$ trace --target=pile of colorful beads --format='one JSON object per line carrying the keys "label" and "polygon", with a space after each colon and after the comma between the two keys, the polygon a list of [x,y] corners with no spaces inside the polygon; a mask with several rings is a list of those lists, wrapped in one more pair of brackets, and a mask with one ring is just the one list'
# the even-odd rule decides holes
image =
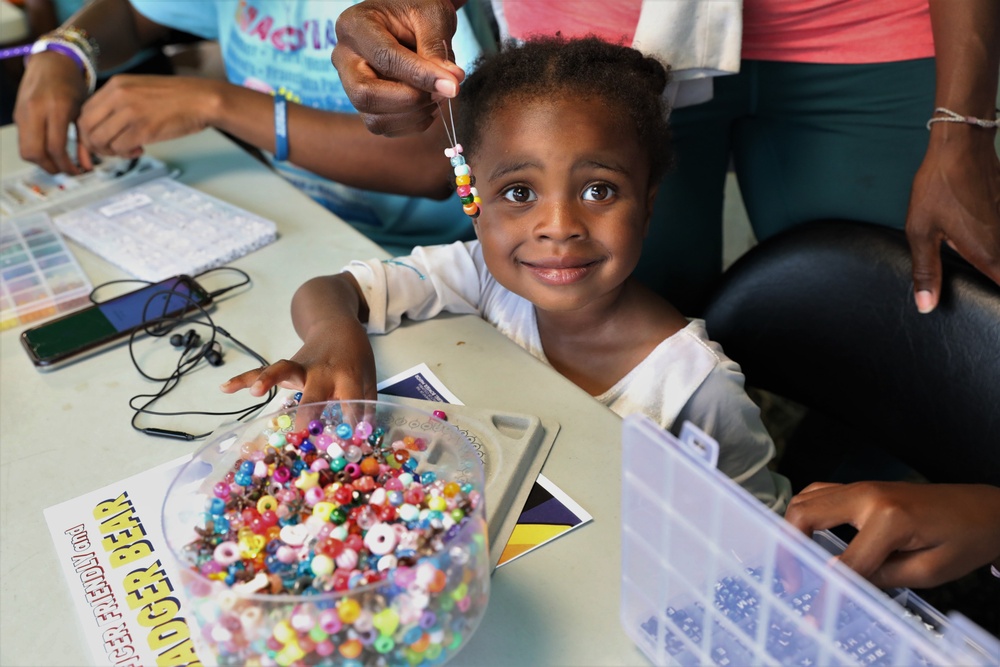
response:
{"label": "pile of colorful beads", "polygon": [[427,442],[447,431],[407,433],[380,425],[414,420],[385,421],[383,414],[404,409],[392,404],[369,403],[381,409],[381,418],[350,424],[328,411],[296,431],[294,410],[267,419],[255,436],[232,446],[235,459],[224,478],[212,484],[196,527],[197,538],[184,545],[180,558],[189,566],[184,578],[201,631],[199,645],[209,647],[219,664],[302,665],[430,665],[443,663],[457,651],[478,624],[488,599],[489,561],[481,488],[482,466],[472,476],[440,455],[441,442]]}

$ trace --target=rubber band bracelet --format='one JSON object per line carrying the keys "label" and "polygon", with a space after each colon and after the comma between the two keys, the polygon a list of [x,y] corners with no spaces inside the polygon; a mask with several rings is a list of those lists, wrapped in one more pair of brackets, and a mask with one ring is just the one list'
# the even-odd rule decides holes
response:
{"label": "rubber band bracelet", "polygon": [[73,60],[81,70],[84,75],[85,81],[88,87],[88,95],[93,94],[96,88],[96,71],[93,63],[80,47],[67,40],[55,38],[43,38],[36,41],[32,46],[31,51],[32,55],[47,51],[59,53]]}
{"label": "rubber band bracelet", "polygon": [[964,116],[947,108],[939,107],[934,110],[934,114],[944,114],[944,116],[938,117],[933,117],[927,121],[926,128],[930,130],[932,124],[940,122],[959,123],[972,125],[987,129],[992,129],[1000,127],[1000,118],[992,120],[981,119],[973,116]]}
{"label": "rubber band bracelet", "polygon": [[274,155],[275,161],[287,161],[289,152],[287,120],[287,102],[286,98],[280,95],[275,95],[274,100],[275,147]]}

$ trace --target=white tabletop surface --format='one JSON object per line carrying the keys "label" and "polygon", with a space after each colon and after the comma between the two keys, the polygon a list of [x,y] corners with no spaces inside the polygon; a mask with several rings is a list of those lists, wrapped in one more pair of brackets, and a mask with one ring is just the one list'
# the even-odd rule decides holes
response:
{"label": "white tabletop surface", "polygon": [[[620,419],[546,365],[539,363],[476,316],[452,316],[405,326],[387,336],[373,337],[380,380],[424,361],[457,396],[470,406],[537,415],[560,422],[561,430],[542,472],[593,515],[593,522],[495,571],[488,611],[477,632],[453,663],[465,665],[643,665],[647,661],[622,631],[618,619],[620,568]],[[0,332],[0,618],[0,665],[83,665],[90,661],[43,516],[42,509],[143,471],[197,449],[201,443],[152,438],[131,430],[128,399],[152,386],[136,375],[124,347],[43,375],[35,370],[19,344],[20,327]],[[182,170],[178,180],[274,220],[280,240],[233,263],[253,277],[253,288],[221,298],[212,313],[217,323],[269,360],[291,355],[299,345],[288,315],[291,294],[307,278],[336,271],[351,259],[384,256],[383,251],[212,130],[148,148],[150,154]],[[257,363],[226,346],[226,365],[193,373],[165,408],[185,409],[194,404],[233,408],[247,405],[246,397],[226,397],[216,390],[220,381]],[[126,276],[113,266],[73,244],[74,252],[93,283]],[[17,157],[16,130],[9,126],[0,130],[0,168],[5,175],[24,166]],[[218,424],[180,420],[157,427],[209,430]],[[159,340],[145,348],[151,357],[169,346]]]}

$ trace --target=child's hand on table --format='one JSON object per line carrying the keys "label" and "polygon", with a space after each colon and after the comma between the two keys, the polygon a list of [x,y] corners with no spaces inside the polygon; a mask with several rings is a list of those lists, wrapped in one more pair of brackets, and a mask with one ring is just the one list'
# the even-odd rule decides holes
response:
{"label": "child's hand on table", "polygon": [[377,385],[374,355],[363,321],[367,320],[367,305],[354,278],[349,273],[312,279],[300,287],[293,298],[292,307],[293,322],[304,344],[290,359],[283,359],[269,365],[242,373],[225,382],[220,388],[226,394],[248,388],[253,396],[262,396],[275,386],[301,390],[301,404],[334,400],[377,399]]}

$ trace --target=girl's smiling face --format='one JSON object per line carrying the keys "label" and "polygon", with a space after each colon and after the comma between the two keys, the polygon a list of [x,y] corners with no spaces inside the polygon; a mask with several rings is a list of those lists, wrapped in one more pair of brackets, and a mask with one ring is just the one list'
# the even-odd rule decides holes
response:
{"label": "girl's smiling face", "polygon": [[638,136],[627,113],[610,108],[598,97],[580,98],[564,92],[548,98],[515,99],[493,112],[469,161],[483,205],[476,227],[488,268],[501,285],[534,303],[542,311],[562,312],[612,305],[637,264],[651,214],[656,186],[650,184],[648,152],[640,146]]}

